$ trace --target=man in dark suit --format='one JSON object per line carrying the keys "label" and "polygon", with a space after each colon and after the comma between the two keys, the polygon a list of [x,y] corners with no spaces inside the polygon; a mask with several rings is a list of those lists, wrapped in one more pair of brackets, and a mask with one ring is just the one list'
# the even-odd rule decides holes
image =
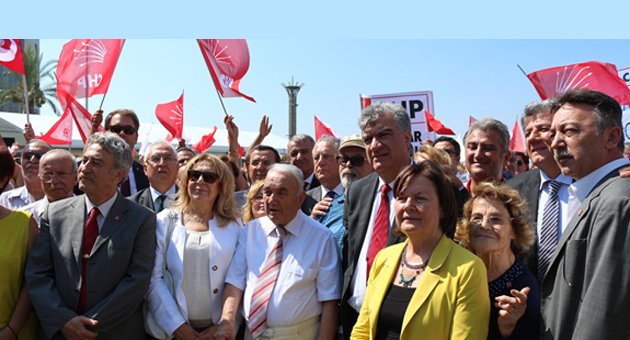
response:
{"label": "man in dark suit", "polygon": [[543,339],[630,339],[630,329],[627,324],[630,313],[630,292],[627,287],[630,280],[630,261],[627,255],[630,251],[630,179],[619,177],[619,169],[628,166],[629,161],[623,157],[622,111],[619,104],[612,98],[600,92],[588,90],[570,90],[560,97],[552,109],[553,119],[551,130],[554,137],[551,145],[562,172],[576,180],[571,186],[571,199],[582,203],[564,231],[553,255],[550,266],[542,282],[543,328]]}
{"label": "man in dark suit", "polygon": [[[553,100],[546,100],[538,102],[532,102],[526,106],[521,121],[525,131],[525,141],[527,152],[537,169],[528,171],[509,180],[507,184],[519,191],[520,195],[528,202],[528,217],[529,221],[535,229],[537,237],[537,241],[523,260],[541,281],[561,234],[573,214],[568,211],[569,187],[572,183],[572,178],[561,173],[560,169],[553,156],[551,145],[552,138],[551,131],[552,116],[551,111]],[[557,222],[553,233],[541,233],[544,211],[544,207],[553,203],[550,198],[556,200],[558,209]],[[545,252],[537,251],[548,244],[550,249]],[[540,256],[543,264],[539,271],[538,264]],[[558,182],[557,189],[552,187],[552,181]],[[557,191],[553,194],[552,189]]]}
{"label": "man in dark suit", "polygon": [[[363,301],[369,268],[376,252],[387,245],[399,242],[399,238],[392,235],[394,209],[393,184],[400,171],[410,164],[412,150],[411,141],[411,125],[409,115],[401,105],[389,103],[380,103],[368,107],[361,113],[360,124],[368,160],[376,172],[352,183],[347,191],[344,209],[344,225],[349,229],[344,243],[342,261],[344,272],[343,289],[340,314],[345,338],[349,338]],[[385,223],[374,223],[378,220]]]}
{"label": "man in dark suit", "polygon": [[131,163],[131,150],[126,142],[113,133],[94,133],[86,144],[78,174],[79,187],[86,194],[51,203],[42,215],[40,233],[31,250],[25,273],[28,291],[46,338],[61,339],[93,338],[97,336],[101,339],[139,339],[145,336],[141,304],[148,289],[155,256],[155,213],[124,198],[118,193],[117,185],[125,177]]}
{"label": "man in dark suit", "polygon": [[315,141],[311,136],[304,134],[296,134],[290,138],[287,145],[287,149],[289,157],[289,163],[299,168],[303,173],[305,185],[304,190],[307,191],[318,187],[320,183],[314,172],[313,150],[315,145]]}
{"label": "man in dark suit", "polygon": [[149,180],[150,186],[129,197],[129,199],[158,213],[169,206],[171,200],[177,189],[175,183],[178,173],[177,156],[172,146],[168,142],[161,141],[151,144],[148,148],[146,153],[144,166],[146,174]]}
{"label": "man in dark suit", "polygon": [[313,149],[313,158],[315,162],[315,176],[322,184],[312,189],[307,191],[307,197],[301,207],[302,211],[306,214],[314,218],[322,214],[317,212],[313,212],[313,208],[323,199],[332,199],[344,193],[344,189],[341,183],[338,167],[339,167],[338,161],[339,157],[338,149],[339,141],[333,137],[326,135],[318,140]]}

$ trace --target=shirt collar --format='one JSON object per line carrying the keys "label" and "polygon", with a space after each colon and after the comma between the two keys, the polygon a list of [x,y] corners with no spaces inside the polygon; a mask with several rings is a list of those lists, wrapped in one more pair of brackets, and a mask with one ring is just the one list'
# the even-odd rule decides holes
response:
{"label": "shirt collar", "polygon": [[539,191],[542,190],[542,189],[546,182],[553,180],[561,183],[565,185],[570,186],[573,182],[573,181],[572,177],[567,176],[561,173],[556,177],[552,178],[545,173],[545,172],[541,170],[539,171],[540,177]]}
{"label": "shirt collar", "polygon": [[[296,216],[284,227],[288,234],[298,237],[300,233],[302,226],[303,222],[302,222],[304,218],[309,218],[300,210],[298,210]],[[266,236],[268,236],[273,233],[276,225],[266,216],[260,218],[261,224]]]}
{"label": "shirt collar", "polygon": [[150,190],[152,199],[154,200],[156,199],[161,195],[171,196],[171,195],[175,194],[176,190],[176,187],[174,183],[165,193],[162,193],[155,189],[154,187],[150,186],[149,189]]}
{"label": "shirt collar", "polygon": [[[342,184],[340,182],[336,187],[332,189],[332,191],[336,193],[337,197],[338,196],[344,193],[344,189]],[[326,189],[322,184],[321,189],[322,198],[323,197],[325,197],[328,192],[331,191],[331,190]]]}
{"label": "shirt collar", "polygon": [[570,189],[578,199],[582,202],[599,182],[602,179],[609,173],[614,170],[619,168],[625,165],[629,165],[630,163],[627,158],[619,158],[604,165],[582,178],[573,183],[570,187]]}
{"label": "shirt collar", "polygon": [[93,209],[91,208],[97,207],[99,210],[102,217],[106,218],[114,203],[117,197],[118,193],[116,192],[112,197],[100,205],[96,206],[95,204],[90,201],[87,195],[85,195],[85,201],[88,214]]}

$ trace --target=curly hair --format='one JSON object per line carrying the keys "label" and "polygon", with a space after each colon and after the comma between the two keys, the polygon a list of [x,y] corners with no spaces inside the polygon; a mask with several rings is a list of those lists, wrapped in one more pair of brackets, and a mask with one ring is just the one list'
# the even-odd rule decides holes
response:
{"label": "curly hair", "polygon": [[196,164],[203,163],[207,163],[212,171],[218,175],[219,192],[213,207],[213,212],[219,227],[223,227],[233,221],[237,220],[239,214],[234,197],[234,177],[231,171],[226,164],[217,157],[211,154],[203,153],[194,157],[186,164],[182,174],[178,179],[178,185],[179,189],[175,203],[170,207],[184,211],[191,207],[191,198],[187,189],[189,180],[188,171],[193,169]]}
{"label": "curly hair", "polygon": [[264,184],[264,180],[259,180],[254,183],[250,188],[246,196],[245,204],[243,206],[243,211],[242,218],[243,224],[246,224],[255,218],[253,212],[254,201],[254,197],[261,191]]}
{"label": "curly hair", "polygon": [[454,239],[459,242],[462,246],[474,252],[470,242],[470,237],[469,222],[474,204],[477,200],[482,199],[501,202],[508,212],[511,219],[511,226],[515,237],[512,241],[510,247],[513,253],[517,256],[525,254],[533,244],[535,240],[535,234],[532,225],[528,222],[527,215],[527,203],[516,190],[506,185],[486,182],[477,185],[471,197],[464,206],[464,216],[458,224]]}

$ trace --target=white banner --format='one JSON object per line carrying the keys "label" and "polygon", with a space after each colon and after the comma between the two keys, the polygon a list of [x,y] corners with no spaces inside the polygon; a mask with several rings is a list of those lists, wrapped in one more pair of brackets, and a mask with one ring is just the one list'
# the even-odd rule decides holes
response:
{"label": "white banner", "polygon": [[[623,130],[626,142],[630,142],[630,105],[622,105],[623,114],[622,118],[622,122]],[[618,70],[619,75],[628,85],[630,88],[630,67],[626,67]]]}
{"label": "white banner", "polygon": [[435,133],[429,133],[425,115],[425,109],[434,114],[433,99],[432,91],[420,91],[414,92],[377,95],[361,95],[361,106],[364,108],[369,105],[384,102],[390,102],[402,105],[406,109],[411,121],[412,144],[414,147],[414,151],[418,149],[422,142],[428,138],[435,138]]}

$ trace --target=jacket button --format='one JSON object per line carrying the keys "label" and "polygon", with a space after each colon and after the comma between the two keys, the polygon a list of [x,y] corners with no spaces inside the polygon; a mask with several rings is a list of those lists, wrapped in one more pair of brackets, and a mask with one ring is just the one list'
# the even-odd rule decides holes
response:
{"label": "jacket button", "polygon": [[212,268],[213,271],[217,271],[218,268],[217,265],[214,265]]}
{"label": "jacket button", "polygon": [[216,287],[213,291],[214,294],[217,294],[218,293],[218,289]]}

